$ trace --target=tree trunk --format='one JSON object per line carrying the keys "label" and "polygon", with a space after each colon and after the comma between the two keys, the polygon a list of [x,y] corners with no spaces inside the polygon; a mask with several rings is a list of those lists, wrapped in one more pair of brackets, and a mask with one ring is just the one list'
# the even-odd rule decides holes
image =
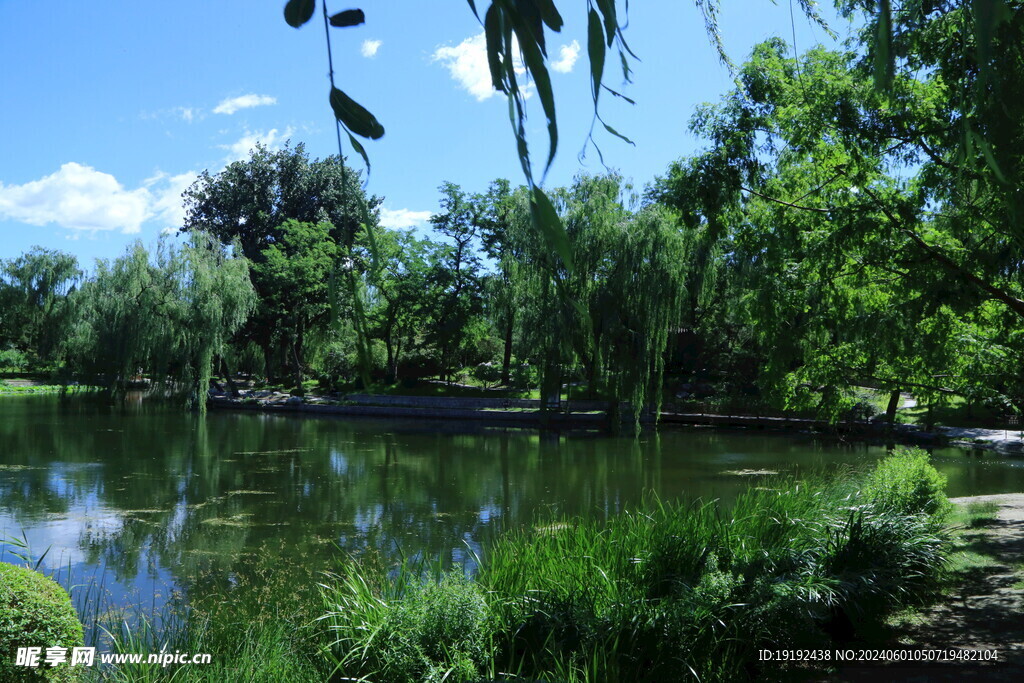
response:
{"label": "tree trunk", "polygon": [[292,357],[295,387],[292,393],[299,396],[304,396],[302,364],[301,356],[302,356],[303,333],[301,324],[298,329],[292,345]]}
{"label": "tree trunk", "polygon": [[401,355],[403,344],[401,334],[395,344],[393,364],[394,364],[390,371],[393,376],[396,383],[399,381],[398,372],[398,360]]}
{"label": "tree trunk", "polygon": [[591,360],[587,369],[588,381],[587,395],[593,399],[597,399],[597,390],[599,366],[600,361],[596,350]]}
{"label": "tree trunk", "polygon": [[387,357],[387,374],[386,381],[391,384],[394,384],[397,380],[397,365],[395,361],[395,352],[393,347],[392,336],[389,330],[385,335],[385,342]]}
{"label": "tree trunk", "polygon": [[901,394],[898,388],[891,392],[886,411],[886,422],[890,424],[890,425],[895,424],[896,412],[901,402]]}
{"label": "tree trunk", "polygon": [[448,356],[447,343],[441,346],[440,371],[440,380],[446,383],[450,383],[447,364]]}
{"label": "tree trunk", "polygon": [[545,368],[542,380],[541,395],[541,401],[542,411],[557,410],[561,407],[561,374],[558,364],[548,363]]}
{"label": "tree trunk", "polygon": [[507,321],[505,333],[503,359],[501,382],[504,387],[510,385],[510,370],[512,351],[512,347],[514,324],[514,310],[510,310]]}
{"label": "tree trunk", "polygon": [[392,330],[394,326],[390,322],[384,332],[384,346],[387,350],[387,375],[384,379],[388,384],[393,384],[398,381],[398,365],[395,358],[396,353],[392,339],[393,335]]}
{"label": "tree trunk", "polygon": [[236,385],[232,376],[231,371],[226,361],[222,355],[220,358],[222,371],[226,382],[228,386],[231,397],[237,398],[241,395]]}
{"label": "tree trunk", "polygon": [[269,341],[265,344],[261,346],[263,352],[265,368],[264,369],[266,380],[268,384],[274,384],[274,373],[273,350],[270,342]]}

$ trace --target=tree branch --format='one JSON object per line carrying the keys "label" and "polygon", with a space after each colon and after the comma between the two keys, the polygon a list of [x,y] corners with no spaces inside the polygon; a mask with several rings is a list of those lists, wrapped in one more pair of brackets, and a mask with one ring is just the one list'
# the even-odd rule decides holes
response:
{"label": "tree branch", "polygon": [[740,186],[741,190],[774,203],[800,210],[826,214],[830,213],[830,209],[824,209],[813,207],[809,207],[795,204],[766,195],[744,186]]}
{"label": "tree branch", "polygon": [[981,278],[957,263],[927,242],[911,229],[884,204],[870,188],[864,187],[863,190],[896,228],[910,239],[915,244],[931,259],[951,272],[961,277],[981,290],[996,300],[1003,302],[1012,311],[1024,319],[1024,302]]}

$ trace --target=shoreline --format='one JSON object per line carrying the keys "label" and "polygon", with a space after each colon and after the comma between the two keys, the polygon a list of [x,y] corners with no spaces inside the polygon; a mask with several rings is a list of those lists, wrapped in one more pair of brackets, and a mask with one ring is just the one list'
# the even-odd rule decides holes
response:
{"label": "shoreline", "polygon": [[[608,425],[607,403],[584,400],[568,401],[562,409],[543,412],[537,399],[514,399],[404,396],[355,394],[336,399],[320,396],[297,397],[277,392],[261,392],[236,398],[221,395],[209,397],[209,409],[249,411],[297,415],[354,417],[398,419],[469,421],[527,428],[569,428],[600,429]],[[791,433],[846,435],[873,440],[891,441],[913,445],[959,447],[977,451],[991,451],[1008,456],[1024,456],[1024,432],[995,429],[938,427],[928,432],[916,425],[855,421],[831,423],[813,418],[662,412],[658,421],[658,426],[707,427]],[[647,416],[640,424],[651,425],[654,421]]]}

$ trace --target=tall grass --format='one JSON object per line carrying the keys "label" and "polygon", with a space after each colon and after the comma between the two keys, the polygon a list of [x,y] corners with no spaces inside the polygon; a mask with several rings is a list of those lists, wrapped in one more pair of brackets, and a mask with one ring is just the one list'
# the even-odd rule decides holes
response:
{"label": "tall grass", "polygon": [[[324,585],[325,617],[340,676],[377,681],[451,680],[468,681],[485,679],[575,681],[745,680],[762,676],[755,654],[762,647],[820,647],[850,641],[868,632],[889,613],[918,599],[934,588],[950,545],[938,515],[948,507],[934,471],[916,450],[900,450],[861,480],[848,476],[831,482],[782,479],[742,494],[728,517],[708,502],[667,503],[650,496],[634,510],[602,522],[574,519],[548,519],[534,528],[507,532],[495,541],[473,582],[404,565],[390,574],[349,565],[336,581]],[[879,487],[879,471],[887,481],[909,479],[894,487]]]}
{"label": "tall grass", "polygon": [[329,596],[329,611],[320,619],[334,637],[324,652],[329,656],[334,655],[333,671],[348,679],[357,671],[360,678],[415,683],[422,681],[475,680],[484,672],[494,675],[488,668],[495,651],[493,639],[494,624],[482,589],[459,572],[442,572],[438,566],[426,569],[420,564],[404,563],[397,572],[390,575],[377,574],[373,580],[358,571],[333,577],[331,582],[323,585],[325,596]]}

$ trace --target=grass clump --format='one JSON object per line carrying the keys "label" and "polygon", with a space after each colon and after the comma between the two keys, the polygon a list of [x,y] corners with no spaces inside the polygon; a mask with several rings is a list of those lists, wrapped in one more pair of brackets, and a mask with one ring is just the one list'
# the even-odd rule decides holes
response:
{"label": "grass clump", "polygon": [[482,588],[459,573],[436,573],[428,577],[404,564],[395,577],[385,577],[375,585],[360,573],[350,573],[323,587],[327,611],[322,620],[333,637],[330,649],[337,656],[336,669],[346,677],[407,683],[478,680],[492,654],[492,622]]}
{"label": "grass clump", "polygon": [[0,681],[77,681],[80,670],[71,668],[68,661],[53,667],[46,665],[34,668],[15,665],[17,649],[21,647],[41,647],[40,664],[48,648],[59,647],[68,649],[83,645],[83,630],[67,592],[51,579],[29,568],[0,562]]}
{"label": "grass clump", "polygon": [[[314,623],[320,612],[315,572],[298,563],[281,572],[284,560],[261,546],[259,558],[237,571],[229,582],[219,571],[200,572],[192,580],[192,594],[175,594],[159,611],[144,610],[141,604],[121,610],[105,602],[101,591],[90,594],[88,607],[80,612],[97,614],[92,646],[115,653],[153,653],[158,652],[211,653],[211,663],[162,666],[146,663],[113,665],[100,672],[102,681],[133,683],[172,681],[176,683],[248,683],[252,682],[299,683],[330,680],[331,665],[321,654],[320,631]],[[289,578],[303,574],[306,580],[297,582]]]}

